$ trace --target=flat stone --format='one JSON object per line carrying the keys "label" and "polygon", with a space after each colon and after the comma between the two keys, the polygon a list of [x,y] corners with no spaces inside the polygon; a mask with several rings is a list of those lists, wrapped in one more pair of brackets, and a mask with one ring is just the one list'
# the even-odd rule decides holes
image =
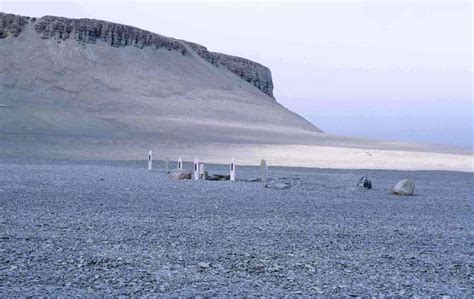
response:
{"label": "flat stone", "polygon": [[182,169],[176,169],[172,171],[167,175],[172,179],[177,180],[191,179],[193,174],[192,171],[190,171]]}
{"label": "flat stone", "polygon": [[208,269],[210,266],[210,264],[206,262],[200,262],[197,264],[200,269]]}
{"label": "flat stone", "polygon": [[271,183],[264,186],[267,188],[275,189],[279,190],[283,190],[288,189],[290,188],[290,184],[278,182],[274,183]]}

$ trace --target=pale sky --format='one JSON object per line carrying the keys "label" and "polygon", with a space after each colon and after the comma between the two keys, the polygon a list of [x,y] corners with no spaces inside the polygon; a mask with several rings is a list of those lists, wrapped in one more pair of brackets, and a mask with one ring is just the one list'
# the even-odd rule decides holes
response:
{"label": "pale sky", "polygon": [[199,43],[213,51],[245,57],[262,63],[272,70],[276,99],[285,106],[303,116],[328,133],[351,136],[448,144],[471,147],[473,139],[472,62],[472,17],[473,9],[471,1],[345,1],[279,2],[263,1],[225,2],[79,1],[22,1],[0,0],[0,11],[30,16],[54,15],[77,18],[81,17],[101,19],[131,25],[164,35]]}

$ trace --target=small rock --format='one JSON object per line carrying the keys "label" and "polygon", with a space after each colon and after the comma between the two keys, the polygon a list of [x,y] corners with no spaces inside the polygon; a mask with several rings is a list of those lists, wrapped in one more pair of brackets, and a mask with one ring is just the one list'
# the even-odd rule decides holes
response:
{"label": "small rock", "polygon": [[221,181],[230,180],[230,175],[223,175],[217,174],[213,174],[209,176],[208,175],[207,180],[216,181]]}
{"label": "small rock", "polygon": [[315,268],[311,265],[309,264],[305,264],[305,268],[310,272],[313,273],[315,272]]}
{"label": "small rock", "polygon": [[197,264],[200,269],[203,270],[208,269],[210,266],[210,264],[206,262],[200,262]]}
{"label": "small rock", "polygon": [[357,184],[357,186],[365,188],[370,190],[372,188],[372,184],[371,180],[366,177],[367,176],[362,176]]}
{"label": "small rock", "polygon": [[168,176],[172,179],[177,180],[191,179],[193,174],[192,172],[187,170],[181,169],[175,169],[170,172]]}
{"label": "small rock", "polygon": [[263,180],[260,178],[253,178],[251,179],[244,179],[241,181],[248,182],[260,182]]}
{"label": "small rock", "polygon": [[267,188],[275,189],[279,190],[283,190],[288,189],[290,188],[290,184],[278,182],[274,183],[271,183],[264,186]]}
{"label": "small rock", "polygon": [[395,195],[409,196],[413,194],[415,188],[415,184],[411,181],[406,179],[399,182],[394,186],[391,189],[391,193]]}

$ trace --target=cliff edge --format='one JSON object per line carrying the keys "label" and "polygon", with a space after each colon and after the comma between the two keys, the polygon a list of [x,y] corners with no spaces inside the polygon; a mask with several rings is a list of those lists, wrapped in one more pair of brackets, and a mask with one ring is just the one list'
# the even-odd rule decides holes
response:
{"label": "cliff edge", "polygon": [[261,91],[273,98],[273,84],[270,69],[260,64],[244,58],[208,51],[205,46],[164,36],[134,27],[110,22],[92,19],[74,19],[52,16],[45,16],[39,19],[10,14],[0,13],[0,38],[5,38],[9,36],[18,37],[27,23],[34,23],[34,30],[44,39],[54,39],[60,41],[73,39],[81,43],[88,43],[95,44],[99,39],[114,47],[134,46],[140,48],[149,47],[153,49],[165,48],[171,51],[178,51],[183,55],[189,55],[190,49],[215,67],[223,67],[253,85]]}

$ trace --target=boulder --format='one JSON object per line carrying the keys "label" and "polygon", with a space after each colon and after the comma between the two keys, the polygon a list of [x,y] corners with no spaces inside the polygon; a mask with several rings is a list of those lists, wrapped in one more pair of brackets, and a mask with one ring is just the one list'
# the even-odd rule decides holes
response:
{"label": "boulder", "polygon": [[372,188],[372,184],[371,180],[366,177],[367,176],[362,176],[357,184],[357,186],[365,188],[370,190]]}
{"label": "boulder", "polygon": [[406,179],[399,182],[394,186],[391,189],[391,193],[395,195],[409,196],[413,194],[415,188],[415,184],[411,181]]}
{"label": "boulder", "polygon": [[188,170],[180,169],[174,169],[176,170],[172,170],[168,175],[171,179],[178,180],[191,179],[193,174],[193,172]]}

